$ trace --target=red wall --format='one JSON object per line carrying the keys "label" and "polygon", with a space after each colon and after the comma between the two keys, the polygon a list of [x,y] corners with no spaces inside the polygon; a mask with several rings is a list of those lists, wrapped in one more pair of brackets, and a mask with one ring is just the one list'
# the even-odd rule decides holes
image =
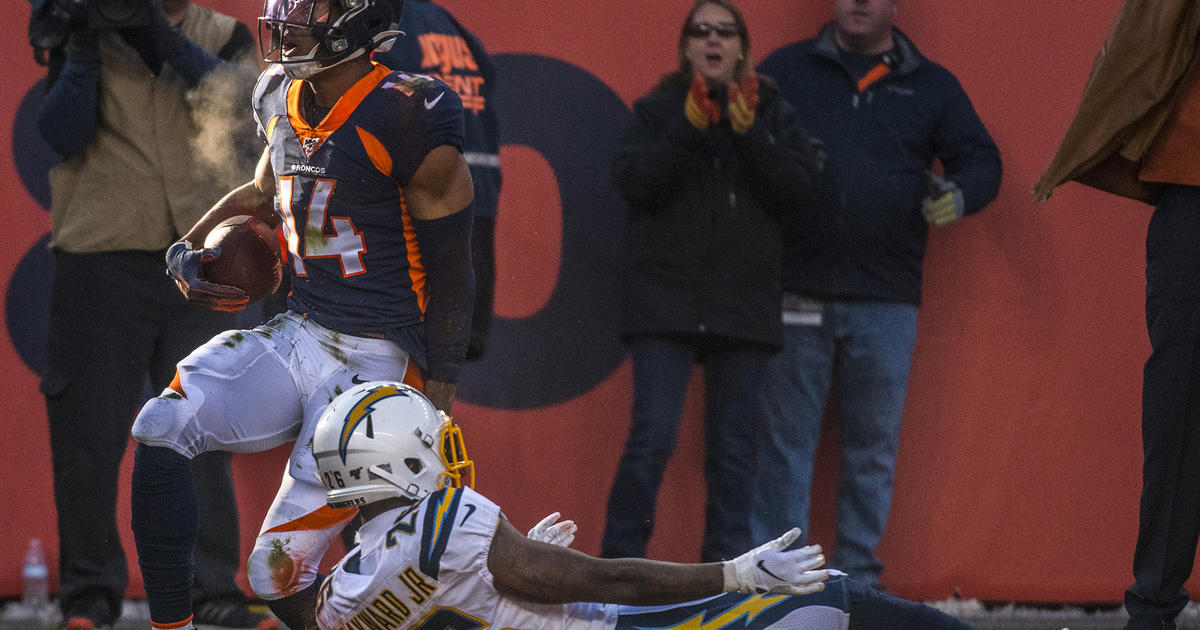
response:
{"label": "red wall", "polygon": [[[1149,208],[1074,185],[1065,186],[1044,206],[1031,205],[1029,191],[1069,122],[1093,58],[1119,2],[1052,3],[1036,0],[985,3],[950,0],[904,0],[898,22],[926,54],[951,69],[961,80],[1002,151],[1006,175],[1000,196],[983,214],[933,232],[926,261],[926,287],[899,459],[893,514],[882,548],[887,587],[910,598],[941,599],[958,589],[964,597],[1026,601],[1118,601],[1129,582],[1140,479],[1139,403],[1141,366],[1149,351],[1142,315],[1144,236]],[[630,372],[626,360],[593,389],[562,404],[511,412],[461,402],[455,409],[480,470],[478,488],[498,500],[515,523],[525,528],[553,509],[580,523],[579,549],[597,552],[606,497],[629,419]],[[628,105],[673,65],[675,35],[690,2],[444,1],[496,53],[527,53],[562,60],[592,75]],[[36,377],[5,334],[0,341],[0,422],[8,439],[0,467],[6,503],[0,564],[0,596],[19,593],[19,562],[28,537],[39,536],[57,553],[46,423]],[[515,143],[502,150],[505,183],[498,233],[497,315],[515,320],[538,313],[555,287],[562,240],[554,174],[538,151]],[[651,556],[690,561],[698,556],[703,500],[697,379],[676,455],[667,469]],[[14,153],[29,150],[28,142],[13,137],[18,103],[42,75],[25,43],[27,4],[16,1],[18,17],[0,24],[7,55],[0,98],[0,172],[16,173]],[[831,16],[830,3],[744,0],[757,60],[789,41],[808,36]],[[0,237],[0,294],[6,295],[17,262],[49,231],[48,215],[15,176],[0,184],[8,222]],[[284,450],[236,458],[244,550],[248,548],[277,486]],[[822,449],[811,536],[830,546],[835,451]],[[209,0],[253,26],[258,2]],[[4,318],[11,332],[30,311],[6,307]],[[597,190],[610,184],[602,164],[594,172]],[[128,530],[128,481],[119,513]],[[142,594],[132,553],[133,597]],[[582,356],[546,367],[568,371]],[[513,352],[513,363],[544,359]]]}

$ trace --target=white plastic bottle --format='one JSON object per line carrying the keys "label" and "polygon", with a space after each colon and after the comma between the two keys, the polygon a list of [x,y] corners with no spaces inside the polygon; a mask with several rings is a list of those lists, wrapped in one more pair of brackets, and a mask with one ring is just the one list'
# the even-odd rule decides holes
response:
{"label": "white plastic bottle", "polygon": [[32,538],[29,543],[22,569],[23,590],[21,602],[26,614],[34,619],[41,620],[47,618],[50,612],[48,585],[48,568],[40,539]]}

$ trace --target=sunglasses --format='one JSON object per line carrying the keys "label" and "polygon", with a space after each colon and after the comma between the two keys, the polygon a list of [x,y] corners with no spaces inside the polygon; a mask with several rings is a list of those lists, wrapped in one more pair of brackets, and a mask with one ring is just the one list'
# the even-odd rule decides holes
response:
{"label": "sunglasses", "polygon": [[713,24],[702,22],[697,22],[689,25],[685,32],[688,37],[700,39],[706,38],[712,33],[716,33],[720,38],[727,39],[737,37],[739,34],[737,27],[733,24],[728,23],[718,24]]}

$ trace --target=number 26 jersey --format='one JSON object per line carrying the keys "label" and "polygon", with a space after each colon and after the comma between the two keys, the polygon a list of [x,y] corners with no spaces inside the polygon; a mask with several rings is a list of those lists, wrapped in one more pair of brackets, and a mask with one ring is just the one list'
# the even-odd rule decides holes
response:
{"label": "number 26 jersey", "polygon": [[611,630],[616,622],[617,606],[596,604],[543,605],[513,600],[496,591],[488,564],[488,553],[502,512],[497,505],[471,488],[447,488],[433,492],[411,511],[394,510],[371,519],[357,532],[360,542],[331,572],[319,591],[316,616],[320,630],[521,630]]}
{"label": "number 26 jersey", "polygon": [[319,591],[315,614],[320,630],[846,630],[850,598],[844,580],[832,577],[823,592],[805,596],[728,593],[694,601],[662,606],[633,606],[580,602],[557,605],[537,604],[508,597],[496,590],[488,562],[490,548],[501,514],[499,506],[470,488],[447,488],[432,493],[412,510],[396,509],[373,518],[358,531],[360,543],[333,569]]}

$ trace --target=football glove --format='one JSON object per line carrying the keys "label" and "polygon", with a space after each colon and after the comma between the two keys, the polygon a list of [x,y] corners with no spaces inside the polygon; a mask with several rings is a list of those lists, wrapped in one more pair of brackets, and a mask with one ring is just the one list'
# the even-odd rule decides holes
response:
{"label": "football glove", "polygon": [[211,283],[200,277],[201,265],[216,259],[220,254],[220,248],[194,249],[189,241],[180,241],[173,244],[168,250],[166,256],[167,272],[187,300],[214,310],[232,312],[244,309],[248,302],[248,295],[239,288]]}
{"label": "football glove", "polygon": [[805,595],[821,591],[824,587],[824,581],[830,574],[829,569],[819,569],[826,562],[818,544],[785,551],[786,547],[797,539],[802,531],[798,528],[793,528],[782,536],[758,547],[734,559],[723,563],[724,591],[759,594],[770,593]]}
{"label": "football glove", "polygon": [[528,531],[527,537],[532,540],[562,547],[569,547],[574,540],[577,527],[573,520],[566,520],[558,523],[554,522],[560,517],[560,512],[554,512],[544,518]]}
{"label": "football glove", "polygon": [[707,84],[703,76],[697,73],[694,77],[685,102],[685,115],[688,121],[699,131],[706,131],[710,124],[715,124],[719,122],[721,113],[719,105],[709,97]]}
{"label": "football glove", "polygon": [[930,173],[927,176],[928,195],[922,202],[922,212],[927,223],[938,226],[943,226],[965,215],[965,201],[961,189],[953,182]]}
{"label": "football glove", "polygon": [[728,109],[732,130],[739,135],[746,133],[753,124],[755,119],[755,112],[759,99],[759,84],[757,74],[751,71],[744,77],[740,83],[730,82],[728,86]]}

